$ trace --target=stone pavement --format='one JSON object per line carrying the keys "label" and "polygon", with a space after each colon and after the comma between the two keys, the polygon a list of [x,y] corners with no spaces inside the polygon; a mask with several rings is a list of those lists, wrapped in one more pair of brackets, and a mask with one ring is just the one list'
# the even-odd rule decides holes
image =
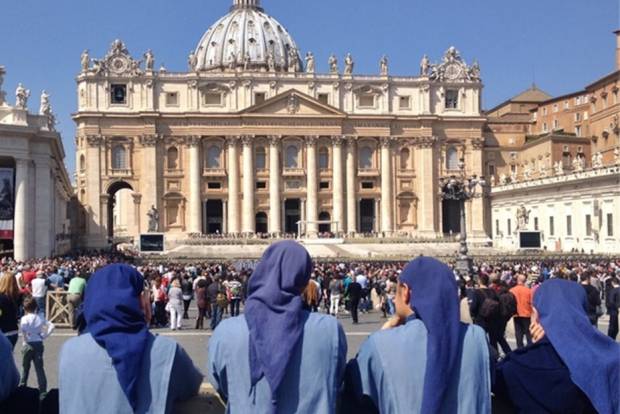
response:
{"label": "stone pavement", "polygon": [[[173,332],[168,329],[158,329],[151,332],[173,338],[186,350],[196,365],[202,372],[206,374],[207,346],[211,334],[211,330],[199,331],[191,329]],[[368,314],[360,314],[358,325],[353,325],[349,316],[345,314],[340,314],[339,319],[345,331],[348,343],[348,359],[354,358],[364,340],[372,333],[379,329],[385,321],[378,312],[372,312]],[[45,351],[44,355],[46,372],[50,389],[58,386],[58,358],[62,345],[76,334],[72,330],[57,330],[57,331],[45,341]],[[512,321],[507,326],[506,336],[511,347],[516,348]],[[21,336],[14,353],[16,362],[21,373]],[[608,315],[599,320],[599,328],[602,332],[607,333],[608,325]],[[29,385],[36,388],[36,377],[33,367],[30,374]],[[183,321],[186,327],[193,327],[194,319]],[[190,311],[190,317],[194,317],[196,311],[193,307]]]}

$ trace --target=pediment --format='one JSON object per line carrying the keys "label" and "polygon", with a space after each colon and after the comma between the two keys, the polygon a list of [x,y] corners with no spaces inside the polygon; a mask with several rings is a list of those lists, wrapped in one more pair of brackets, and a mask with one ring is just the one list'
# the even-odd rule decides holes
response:
{"label": "pediment", "polygon": [[289,117],[293,116],[308,117],[343,117],[347,115],[333,107],[322,103],[310,96],[302,93],[294,89],[292,89],[267,100],[261,104],[255,105],[241,112],[242,115],[255,116],[284,116]]}

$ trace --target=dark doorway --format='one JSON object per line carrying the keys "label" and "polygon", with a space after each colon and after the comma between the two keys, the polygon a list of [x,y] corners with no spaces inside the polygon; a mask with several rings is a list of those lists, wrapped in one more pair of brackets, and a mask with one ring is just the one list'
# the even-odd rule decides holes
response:
{"label": "dark doorway", "polygon": [[443,231],[443,233],[447,235],[452,234],[460,234],[461,231],[460,226],[460,214],[461,202],[454,200],[444,200],[442,203]]}
{"label": "dark doorway", "polygon": [[[320,223],[319,226],[319,233],[331,233],[331,223]],[[331,221],[331,217],[329,213],[325,212],[321,212],[319,215],[319,221]]]}
{"label": "dark doorway", "polygon": [[134,191],[130,184],[123,181],[119,181],[112,184],[108,189],[108,196],[107,214],[108,212],[107,221],[107,233],[109,242],[113,242],[114,236],[114,209],[116,202],[116,194],[122,190],[127,190]]}
{"label": "dark doorway", "polygon": [[370,233],[374,232],[374,228],[376,215],[375,208],[375,199],[362,199],[360,202],[360,233]]}
{"label": "dark doorway", "polygon": [[222,200],[209,200],[205,203],[206,213],[206,225],[205,234],[221,234],[223,231],[223,204]]}
{"label": "dark doorway", "polygon": [[286,199],[285,202],[285,233],[293,233],[297,234],[298,230],[298,223],[301,219],[301,209],[300,207],[301,203],[300,199]]}
{"label": "dark doorway", "polygon": [[268,219],[267,214],[263,212],[258,212],[255,217],[256,227],[256,234],[266,234],[268,231]]}

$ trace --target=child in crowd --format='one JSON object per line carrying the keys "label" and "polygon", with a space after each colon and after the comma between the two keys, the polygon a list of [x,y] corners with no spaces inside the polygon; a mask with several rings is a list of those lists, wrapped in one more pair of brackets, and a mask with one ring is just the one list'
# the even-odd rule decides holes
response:
{"label": "child in crowd", "polygon": [[20,326],[24,339],[22,352],[23,360],[23,371],[20,383],[20,386],[27,386],[31,363],[34,363],[40,394],[40,398],[44,400],[47,390],[47,381],[44,366],[43,356],[44,350],[43,342],[53,331],[55,327],[52,323],[48,322],[44,317],[37,313],[38,308],[36,300],[31,297],[27,297],[24,301],[24,309],[25,315],[21,318]]}

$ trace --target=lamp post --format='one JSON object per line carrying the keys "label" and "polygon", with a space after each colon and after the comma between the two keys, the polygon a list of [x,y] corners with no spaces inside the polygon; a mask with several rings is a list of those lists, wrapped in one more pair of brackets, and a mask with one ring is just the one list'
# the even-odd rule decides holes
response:
{"label": "lamp post", "polygon": [[468,178],[465,173],[465,164],[463,158],[459,162],[459,174],[440,178],[439,183],[440,195],[443,200],[458,201],[460,210],[460,240],[459,257],[456,263],[456,269],[462,277],[472,273],[473,261],[469,255],[467,243],[465,207],[465,202],[474,198],[483,196],[487,185],[486,181],[483,176],[474,175]]}

